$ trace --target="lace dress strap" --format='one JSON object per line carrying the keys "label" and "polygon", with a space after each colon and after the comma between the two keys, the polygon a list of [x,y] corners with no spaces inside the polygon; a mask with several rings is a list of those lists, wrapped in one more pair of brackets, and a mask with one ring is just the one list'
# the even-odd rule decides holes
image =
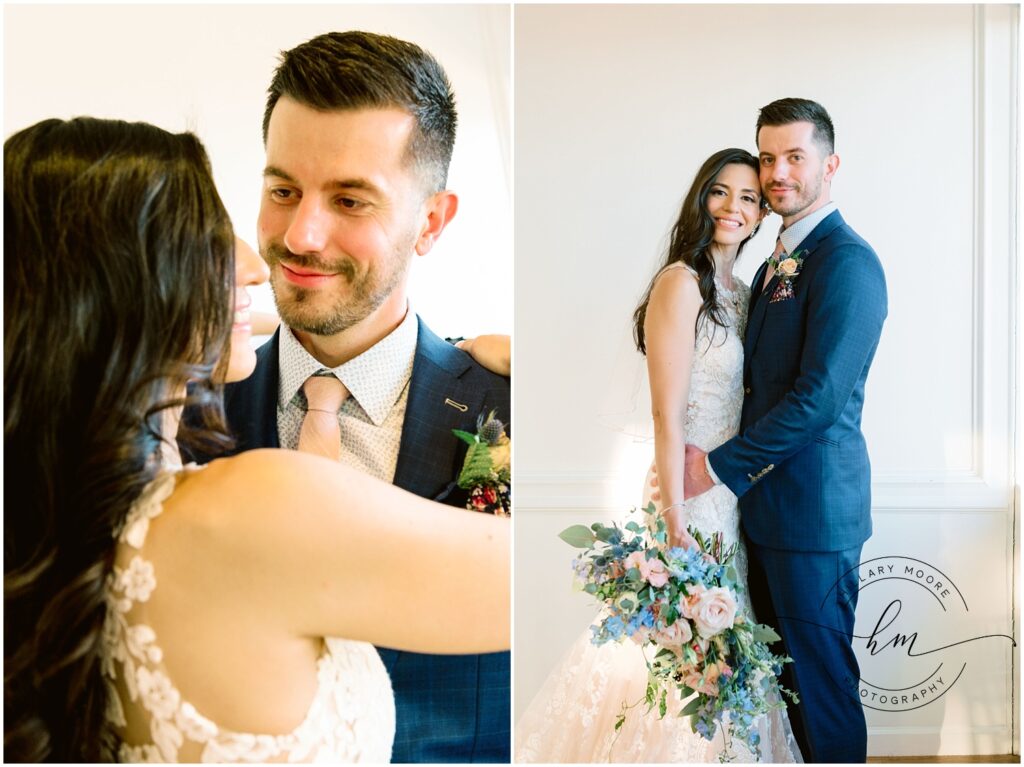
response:
{"label": "lace dress strap", "polygon": [[675,261],[662,269],[658,276],[671,270],[684,269],[696,278],[700,278],[698,274],[693,268],[681,261]]}
{"label": "lace dress strap", "polygon": [[116,537],[119,545],[112,573],[108,576],[101,670],[108,687],[106,720],[111,730],[107,743],[110,759],[125,762],[265,762],[270,761],[389,762],[394,731],[394,701],[387,673],[372,644],[327,638],[317,665],[317,691],[301,725],[285,735],[242,733],[221,728],[186,701],[167,674],[156,633],[137,608],[149,601],[158,585],[153,564],[141,555],[152,520],[159,515],[182,475],[203,468],[193,465],[161,471],[137,499]]}

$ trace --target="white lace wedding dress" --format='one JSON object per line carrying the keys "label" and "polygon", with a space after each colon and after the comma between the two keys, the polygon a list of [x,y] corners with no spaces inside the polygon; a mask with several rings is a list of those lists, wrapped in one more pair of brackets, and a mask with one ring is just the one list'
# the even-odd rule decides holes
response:
{"label": "white lace wedding dress", "polygon": [[163,653],[154,630],[145,623],[146,605],[157,587],[159,575],[142,555],[150,520],[161,513],[164,501],[173,493],[179,471],[201,470],[192,466],[159,474],[134,505],[119,536],[114,570],[108,581],[102,672],[108,684],[108,722],[120,741],[111,757],[123,762],[389,762],[395,729],[395,707],[389,677],[374,646],[364,642],[326,638],[318,664],[318,687],[304,720],[291,733],[275,735],[237,732],[224,729],[206,717],[181,695],[163,664]]}
{"label": "white lace wedding dress", "polygon": [[[670,699],[667,715],[659,720],[656,710],[646,714],[644,704],[631,708],[618,734],[613,728],[625,702],[628,706],[644,699],[648,675],[642,649],[632,641],[593,646],[589,626],[546,681],[515,728],[515,762],[567,762],[700,763],[717,762],[724,749],[722,727],[711,742],[692,732],[688,720],[677,717],[684,703]],[[708,452],[738,433],[743,399],[743,335],[750,292],[747,286],[735,280],[734,292],[718,284],[718,296],[726,317],[727,329],[703,321],[698,328],[686,420],[686,440]],[[743,583],[747,579],[747,555],[741,539],[737,498],[725,485],[719,485],[685,504],[690,524],[705,533],[723,532],[725,545],[741,542],[735,565]],[[761,761],[790,763],[801,761],[784,709],[760,719]],[[754,755],[732,740],[731,751],[737,761],[754,762]],[[644,483],[643,508],[650,501],[650,470]],[[740,594],[740,609],[750,612],[744,596]]]}

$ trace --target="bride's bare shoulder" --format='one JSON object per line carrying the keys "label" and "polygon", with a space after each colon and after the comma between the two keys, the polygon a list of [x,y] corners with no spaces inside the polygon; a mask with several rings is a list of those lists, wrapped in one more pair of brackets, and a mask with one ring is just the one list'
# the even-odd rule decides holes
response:
{"label": "bride's bare shoulder", "polygon": [[699,307],[702,301],[696,272],[681,262],[676,262],[664,268],[656,277],[651,291],[649,312],[658,313],[659,307],[672,311],[687,310],[690,306]]}
{"label": "bride's bare shoulder", "polygon": [[293,506],[309,488],[313,477],[323,478],[344,470],[326,459],[291,450],[275,449],[259,449],[212,461],[200,470],[184,472],[167,504],[181,522],[209,525],[251,524],[255,516]]}

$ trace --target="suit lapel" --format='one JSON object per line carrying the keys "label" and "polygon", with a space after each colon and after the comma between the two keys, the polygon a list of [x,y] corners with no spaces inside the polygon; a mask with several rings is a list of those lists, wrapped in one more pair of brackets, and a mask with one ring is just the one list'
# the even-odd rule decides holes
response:
{"label": "suit lapel", "polygon": [[[744,344],[745,361],[749,371],[749,361],[752,357],[764,325],[770,299],[761,297],[771,295],[778,285],[779,277],[775,274],[763,291],[755,293],[753,289]],[[806,260],[811,257],[821,241],[837,228],[846,224],[837,209],[820,222],[804,239],[796,248],[806,266]],[[755,278],[757,286],[763,283],[767,262],[759,269]]]}
{"label": "suit lapel", "polygon": [[774,284],[777,278],[773,278],[765,288],[761,290],[767,270],[767,260],[759,269],[755,276],[755,283],[751,293],[751,298],[748,309],[747,329],[744,338],[744,350],[745,366],[749,368],[749,361],[751,357],[761,330],[766,312],[767,300],[761,300],[763,294],[774,289]]}
{"label": "suit lapel", "polygon": [[485,407],[483,392],[470,387],[460,379],[470,365],[469,358],[462,352],[438,337],[419,320],[418,339],[394,481],[395,485],[424,497],[437,498],[450,492],[459,470],[463,443],[452,433],[452,429],[475,431],[475,419]]}
{"label": "suit lapel", "polygon": [[767,269],[767,261],[766,259],[756,273],[751,288],[751,294],[748,305],[748,317],[752,314],[755,305],[762,292],[761,289],[764,281],[764,277]]}
{"label": "suit lapel", "polygon": [[281,330],[280,326],[270,340],[257,350],[257,363],[253,374],[245,380],[225,386],[225,409],[232,432],[238,442],[234,452],[260,448],[279,448],[277,412],[279,377],[279,337]]}

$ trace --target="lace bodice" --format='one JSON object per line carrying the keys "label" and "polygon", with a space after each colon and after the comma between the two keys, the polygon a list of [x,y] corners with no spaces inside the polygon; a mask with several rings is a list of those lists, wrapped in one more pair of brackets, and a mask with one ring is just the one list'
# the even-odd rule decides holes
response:
{"label": "lace bodice", "polygon": [[738,433],[743,400],[743,339],[745,331],[750,288],[734,277],[734,290],[727,290],[721,283],[717,283],[718,298],[727,327],[721,328],[705,316],[697,328],[686,419],[686,440],[708,452]]}
{"label": "lace bodice", "polygon": [[[149,485],[133,507],[119,536],[114,569],[107,583],[107,615],[104,627],[102,672],[109,688],[107,720],[118,740],[111,757],[124,762],[273,762],[278,761],[389,762],[395,727],[394,699],[387,673],[375,648],[369,643],[326,638],[317,666],[317,689],[304,720],[291,732],[281,735],[234,732],[218,726],[184,698],[168,674],[155,630],[144,622],[145,607],[157,587],[157,574],[143,552],[150,521],[161,513],[163,504],[175,489],[178,472],[165,470]],[[149,738],[134,743],[126,734],[148,730]],[[187,467],[182,471],[197,471],[200,467]]]}

